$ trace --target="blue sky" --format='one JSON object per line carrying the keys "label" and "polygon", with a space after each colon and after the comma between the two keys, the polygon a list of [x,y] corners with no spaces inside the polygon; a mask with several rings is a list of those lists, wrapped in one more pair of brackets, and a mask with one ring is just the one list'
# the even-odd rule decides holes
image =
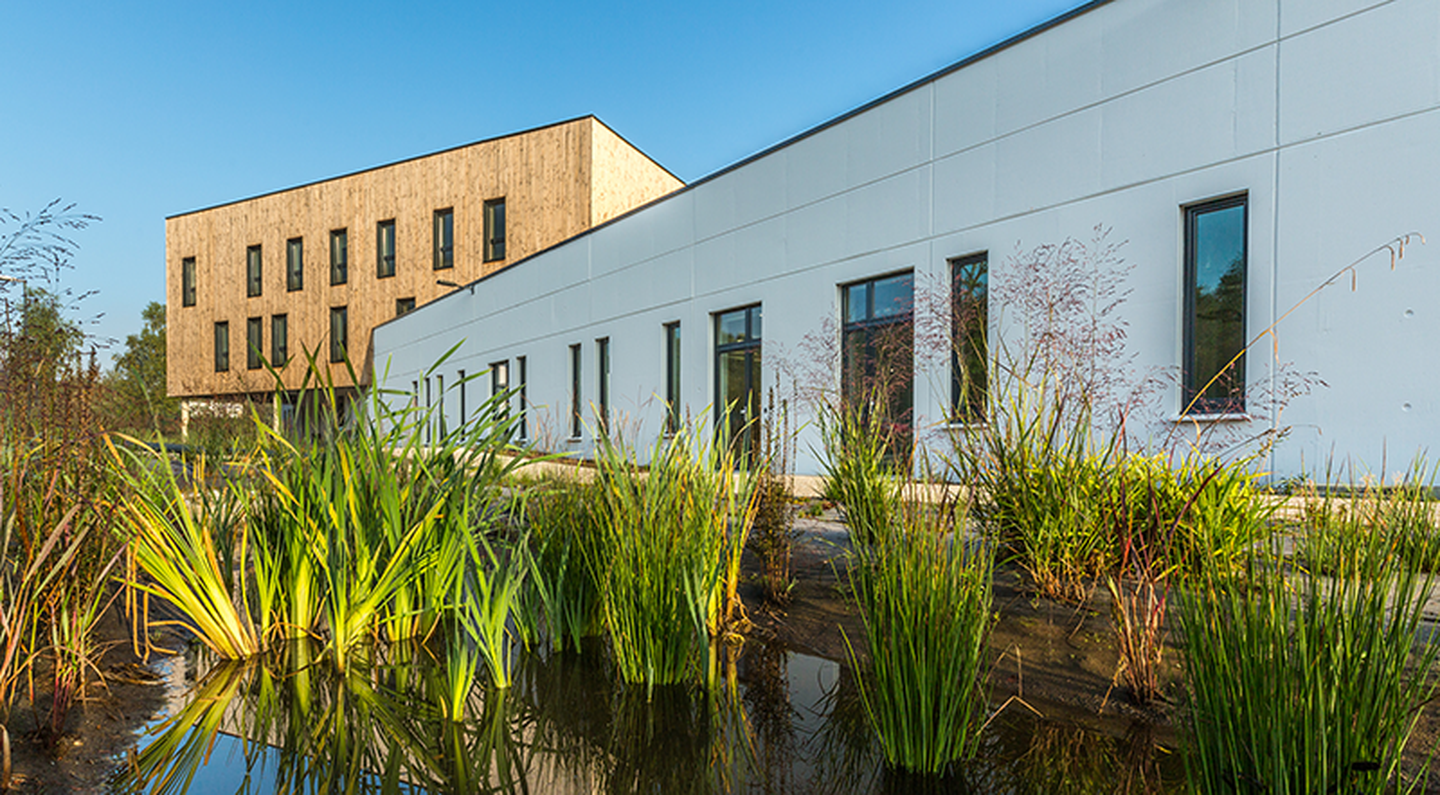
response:
{"label": "blue sky", "polygon": [[164,217],[592,112],[687,183],[1081,4],[1076,0],[936,0],[678,3],[674,2],[336,3],[263,2],[79,3],[62,0],[17,0],[4,6],[5,35],[0,60],[0,206],[24,214],[58,197],[104,219],[76,236],[81,248],[66,281],[77,290],[95,290],[80,315],[101,318],[87,329],[100,337],[122,338],[138,329],[144,304],[164,297]]}

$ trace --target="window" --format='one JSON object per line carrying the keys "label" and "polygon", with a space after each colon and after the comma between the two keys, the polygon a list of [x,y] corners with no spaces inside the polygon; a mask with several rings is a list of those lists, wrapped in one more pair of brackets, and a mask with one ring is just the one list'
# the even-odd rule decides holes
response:
{"label": "window", "polygon": [[516,359],[518,374],[518,407],[519,411],[518,438],[523,441],[528,438],[527,415],[526,395],[527,391],[527,357],[521,356]]}
{"label": "window", "polygon": [[458,371],[457,386],[459,393],[459,414],[460,422],[462,427],[468,422],[466,394],[468,382],[466,376],[466,371],[462,369]]}
{"label": "window", "polygon": [[377,225],[377,278],[383,278],[394,277],[396,269],[395,220],[380,221]]}
{"label": "window", "polygon": [[431,410],[432,401],[431,382],[431,378],[424,378],[425,398],[425,407],[424,438],[425,444],[429,445],[432,441],[432,432],[434,420]]}
{"label": "window", "polygon": [[447,434],[447,425],[445,413],[445,391],[443,374],[436,374],[438,402],[436,423],[438,427],[439,435],[443,439]]}
{"label": "window", "polygon": [[1200,414],[1244,413],[1245,407],[1245,371],[1244,350],[1246,342],[1247,197],[1242,195],[1188,207],[1185,211],[1185,327],[1183,376],[1185,413]]}
{"label": "window", "polygon": [[295,291],[302,290],[304,285],[303,256],[303,238],[292,238],[287,241],[287,291]]}
{"label": "window", "polygon": [[505,394],[509,391],[509,372],[508,361],[501,361],[490,364],[491,384],[491,398],[501,402],[496,407],[497,417],[502,419],[508,417],[509,411],[508,399]]}
{"label": "window", "polygon": [[337,285],[346,284],[348,280],[348,229],[339,229],[330,231],[330,285]]}
{"label": "window", "polygon": [[609,428],[609,401],[610,355],[610,341],[608,337],[596,339],[597,367],[597,397],[596,418],[599,431],[603,434],[608,434]]}
{"label": "window", "polygon": [[348,342],[347,306],[332,307],[330,311],[330,362],[342,362],[346,360],[346,354]]}
{"label": "window", "polygon": [[666,432],[672,434],[678,431],[680,426],[680,323],[676,321],[664,325],[666,353],[666,380],[665,384],[666,416]]}
{"label": "window", "polygon": [[581,439],[583,428],[583,419],[581,405],[582,396],[581,389],[581,362],[582,354],[580,344],[570,345],[571,393],[571,439]]}
{"label": "window", "polygon": [[951,341],[951,421],[958,423],[982,422],[986,417],[988,389],[988,258],[986,252],[950,260],[952,337]]}
{"label": "window", "polygon": [[505,259],[505,248],[506,231],[505,214],[505,198],[499,198],[486,201],[483,206],[484,214],[484,235],[485,239],[484,256],[484,261],[488,262]]}
{"label": "window", "polygon": [[258,369],[262,366],[263,326],[263,318],[259,317],[247,318],[247,369]]}
{"label": "window", "polygon": [[274,367],[283,367],[288,360],[288,319],[286,314],[272,315],[271,354],[271,362]]}
{"label": "window", "polygon": [[182,307],[196,306],[196,260],[193,256],[182,259]]}
{"label": "window", "polygon": [[434,217],[433,249],[434,257],[433,268],[436,270],[452,268],[454,264],[454,226],[453,209],[435,210]]}
{"label": "window", "polygon": [[395,308],[397,317],[406,314],[415,309],[416,301],[415,297],[409,297],[396,299]]}
{"label": "window", "polygon": [[246,275],[247,297],[256,297],[262,295],[262,248],[259,244],[247,247],[246,260]]}
{"label": "window", "polygon": [[716,398],[717,428],[727,434],[727,441],[738,454],[745,456],[759,449],[759,422],[761,375],[760,357],[762,316],[760,305],[715,314],[716,364]]}
{"label": "window", "polygon": [[863,411],[879,410],[886,414],[879,419],[896,431],[909,427],[913,405],[913,280],[913,273],[903,273],[847,285],[842,288],[842,317],[841,378],[843,398],[852,406],[861,407]]}
{"label": "window", "polygon": [[221,321],[214,324],[214,366],[216,372],[229,372],[229,345],[228,322]]}

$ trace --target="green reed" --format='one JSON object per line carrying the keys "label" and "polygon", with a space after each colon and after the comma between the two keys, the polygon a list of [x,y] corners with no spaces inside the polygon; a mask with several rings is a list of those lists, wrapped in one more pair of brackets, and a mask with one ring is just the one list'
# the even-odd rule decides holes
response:
{"label": "green reed", "polygon": [[844,507],[846,526],[853,545],[868,546],[889,534],[900,500],[902,478],[897,476],[894,463],[890,457],[893,438],[889,426],[881,419],[885,413],[866,407],[825,405],[820,410],[820,427],[824,450],[823,463],[826,495]]}
{"label": "green reed", "polygon": [[600,582],[600,605],[620,673],[627,682],[653,685],[678,683],[690,676],[710,637],[722,634],[738,608],[739,559],[754,515],[753,491],[731,456],[702,427],[691,425],[656,443],[644,468],[622,443],[603,440],[597,456],[603,516],[599,543],[587,565],[604,574]]}
{"label": "green reed", "polygon": [[554,478],[535,485],[526,502],[525,519],[534,549],[530,597],[536,603],[528,609],[543,619],[551,646],[556,650],[579,649],[583,638],[600,634],[602,628],[599,601],[601,572],[586,562],[599,559],[596,546],[601,542],[601,510],[598,504],[602,491],[594,485],[577,480]]}
{"label": "green reed", "polygon": [[979,747],[979,735],[986,718],[988,655],[986,643],[991,617],[993,550],[981,541],[966,536],[963,512],[951,503],[935,505],[908,504],[903,507],[896,531],[883,541],[862,549],[850,568],[850,581],[866,630],[864,649],[869,659],[865,666],[847,636],[846,641],[852,666],[861,671],[859,692],[870,724],[879,741],[888,765],[923,774],[941,774],[951,762],[973,756]]}
{"label": "green reed", "polygon": [[1318,532],[1326,534],[1324,568],[1303,569],[1281,557],[1278,548],[1251,557],[1240,576],[1212,571],[1194,579],[1180,602],[1180,624],[1185,643],[1194,741],[1187,760],[1191,785],[1199,792],[1376,793],[1413,790],[1400,777],[1401,754],[1414,731],[1420,708],[1435,696],[1434,664],[1440,651],[1433,634],[1421,635],[1424,606],[1433,592],[1434,578],[1411,565],[1396,537],[1372,533],[1361,510],[1334,517]]}

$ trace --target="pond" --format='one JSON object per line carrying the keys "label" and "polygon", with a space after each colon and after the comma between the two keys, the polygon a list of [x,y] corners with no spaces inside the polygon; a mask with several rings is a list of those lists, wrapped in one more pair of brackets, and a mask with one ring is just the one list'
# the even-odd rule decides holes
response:
{"label": "pond", "polygon": [[524,654],[514,686],[505,692],[471,687],[462,722],[445,719],[446,666],[421,646],[392,646],[385,659],[351,663],[343,672],[304,645],[249,663],[211,663],[191,657],[171,663],[197,675],[177,674],[170,716],[150,728],[111,789],[121,793],[462,792],[826,793],[836,795],[914,792],[1014,793],[1177,792],[1183,789],[1182,761],[1141,726],[1117,737],[1061,721],[1041,719],[1014,701],[991,717],[976,760],[956,765],[944,780],[911,778],[886,769],[872,739],[850,668],[833,661],[788,650],[778,643],[747,642],[712,653],[708,686],[638,687],[622,684],[599,643],[578,653]]}

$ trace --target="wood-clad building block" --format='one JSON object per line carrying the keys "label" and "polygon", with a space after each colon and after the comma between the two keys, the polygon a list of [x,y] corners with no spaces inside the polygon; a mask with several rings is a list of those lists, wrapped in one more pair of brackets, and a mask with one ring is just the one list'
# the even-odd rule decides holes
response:
{"label": "wood-clad building block", "polygon": [[[285,388],[298,389],[304,377],[307,352],[326,368],[337,387],[356,386],[345,363],[330,363],[331,310],[345,307],[348,357],[362,386],[370,377],[372,328],[396,315],[397,302],[410,299],[419,307],[455,288],[438,284],[441,280],[464,285],[681,187],[683,183],[593,117],[589,116],[168,218],[166,232],[168,391],[172,396],[189,398],[272,394],[277,385],[267,369],[247,367],[247,322],[258,317],[262,331],[260,352],[265,362],[271,361],[275,316],[284,315],[290,364],[280,371]],[[453,267],[436,269],[436,212],[452,212]],[[486,203],[503,201],[503,256],[486,242]],[[379,224],[394,221],[394,276],[380,276],[379,269]],[[345,230],[347,275],[343,283],[331,284],[331,234]],[[287,275],[287,249],[298,239],[303,256],[303,285],[293,290]],[[255,245],[260,249],[260,296],[247,294],[247,251]],[[228,370],[216,372],[215,324],[228,324]],[[184,306],[184,261],[194,258],[194,304]]]}

